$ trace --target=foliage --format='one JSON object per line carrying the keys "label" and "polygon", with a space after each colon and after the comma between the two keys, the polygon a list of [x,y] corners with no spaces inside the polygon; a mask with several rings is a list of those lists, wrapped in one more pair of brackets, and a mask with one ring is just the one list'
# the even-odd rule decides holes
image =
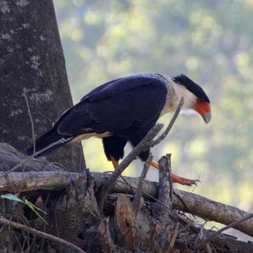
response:
{"label": "foliage", "polygon": [[[58,0],[55,1],[71,87],[75,101],[79,100],[82,94],[104,81],[123,75],[139,72],[159,72],[173,75],[181,73],[185,73],[204,86],[211,98],[213,113],[213,119],[210,125],[204,125],[199,117],[181,116],[168,140],[155,153],[157,157],[162,153],[172,152],[173,164],[176,171],[181,174],[201,178],[201,184],[194,190],[216,199],[248,209],[253,207],[251,180],[253,176],[253,153],[252,149],[253,129],[252,105],[253,79],[251,72],[253,68],[253,27],[250,22],[253,12],[253,0],[215,0],[197,1],[179,0],[140,1],[126,0],[119,1],[113,0],[102,1],[92,0]],[[103,155],[101,146],[97,140],[85,142],[84,147],[88,166],[92,168],[110,168]]]}
{"label": "foliage", "polygon": [[42,214],[47,215],[47,213],[41,209],[25,198],[21,198],[14,194],[6,193],[8,194],[2,194],[1,193],[0,198],[15,202],[20,203],[27,206],[29,208],[30,208],[33,213],[38,217],[46,224],[48,224],[46,220],[42,217],[40,213],[44,213]]}

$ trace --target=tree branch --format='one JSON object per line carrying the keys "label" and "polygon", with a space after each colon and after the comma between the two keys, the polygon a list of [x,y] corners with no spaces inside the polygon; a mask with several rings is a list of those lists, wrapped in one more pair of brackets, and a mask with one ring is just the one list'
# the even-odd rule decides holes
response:
{"label": "tree branch", "polygon": [[140,177],[139,180],[138,186],[134,197],[133,204],[135,216],[136,217],[138,213],[141,206],[141,202],[142,194],[143,183],[148,171],[150,162],[151,162],[153,158],[154,157],[150,154],[147,160],[144,164],[142,172]]}
{"label": "tree branch", "polygon": [[27,226],[23,224],[11,221],[7,219],[2,216],[0,216],[0,223],[5,225],[13,227],[30,233],[42,238],[55,242],[63,246],[65,246],[72,249],[73,250],[80,253],[86,253],[82,249],[72,243],[65,240],[61,238],[55,236],[38,230]]}
{"label": "tree branch", "polygon": [[243,217],[240,219],[231,223],[224,227],[218,230],[210,236],[203,241],[203,244],[206,244],[212,240],[217,237],[222,233],[228,229],[231,228],[233,228],[246,221],[253,218],[253,214],[251,213],[249,214],[244,217]]}
{"label": "tree branch", "polygon": [[[44,172],[12,172],[7,175],[4,172],[0,173],[0,193],[9,192],[23,192],[32,191],[40,189],[47,190],[55,190],[67,187],[70,183],[75,181],[82,177],[83,173],[77,173],[54,171],[46,171]],[[173,207],[179,210],[187,212],[207,220],[214,221],[227,225],[235,221],[237,221],[250,214],[233,206],[223,204],[193,193],[174,189],[176,195],[180,196],[180,200],[175,196],[173,199]],[[132,188],[137,189],[139,181],[139,178],[124,177],[129,185],[128,185],[122,180],[118,179],[111,190],[116,193],[126,193],[131,194],[133,193]],[[158,193],[158,184],[155,182],[143,181],[143,195],[146,199],[151,197],[156,198]],[[233,228],[235,228],[249,235],[253,236],[253,218],[237,225]],[[107,183],[110,175],[99,173],[91,173],[98,187],[101,187]]]}
{"label": "tree branch", "polygon": [[[164,203],[165,206],[161,205],[159,209],[159,216],[161,220],[165,223],[165,219],[167,221],[171,214],[172,210],[172,198],[173,188],[171,180],[171,156],[170,154],[162,157],[159,162],[159,168],[160,166],[159,173],[159,201],[163,203]],[[164,207],[166,206],[167,208]]]}
{"label": "tree branch", "polygon": [[173,115],[173,116],[170,121],[168,125],[162,134],[151,142],[150,147],[154,147],[155,146],[165,139],[168,134],[172,128],[179,114],[184,103],[184,101],[183,96],[180,100],[176,110]]}

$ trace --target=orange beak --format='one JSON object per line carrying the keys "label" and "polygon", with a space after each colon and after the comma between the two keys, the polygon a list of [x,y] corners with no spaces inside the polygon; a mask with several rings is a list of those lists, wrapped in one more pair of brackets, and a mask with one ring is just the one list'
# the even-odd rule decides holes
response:
{"label": "orange beak", "polygon": [[198,112],[206,123],[209,123],[211,119],[211,107],[209,102],[203,101],[197,101],[193,107],[194,110]]}

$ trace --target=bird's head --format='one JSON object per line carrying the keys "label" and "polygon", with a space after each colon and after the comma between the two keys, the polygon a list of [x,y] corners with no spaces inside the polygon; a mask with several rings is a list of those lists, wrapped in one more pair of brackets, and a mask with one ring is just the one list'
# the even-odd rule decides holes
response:
{"label": "bird's head", "polygon": [[202,88],[197,84],[185,75],[181,74],[182,75],[176,76],[173,79],[174,83],[176,83],[175,90],[175,91],[179,97],[183,97],[184,101],[184,108],[187,109],[192,109],[201,115],[201,116],[206,123],[208,123],[211,119],[211,110],[210,101],[208,97]]}

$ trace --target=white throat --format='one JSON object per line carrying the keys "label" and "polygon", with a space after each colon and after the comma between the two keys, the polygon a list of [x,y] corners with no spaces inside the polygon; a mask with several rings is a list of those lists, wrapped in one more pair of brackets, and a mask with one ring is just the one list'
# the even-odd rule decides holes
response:
{"label": "white throat", "polygon": [[178,84],[174,82],[173,83],[173,87],[175,91],[175,94],[179,103],[179,100],[183,97],[184,100],[183,109],[191,109],[197,99],[195,95],[183,86]]}
{"label": "white throat", "polygon": [[164,108],[162,112],[162,114],[175,111],[179,103],[181,98],[185,99],[184,100],[184,103],[182,109],[192,109],[192,107],[197,99],[197,97],[191,92],[183,86],[176,83],[170,78],[169,79],[167,75],[166,78],[168,81],[168,90],[165,107]]}

